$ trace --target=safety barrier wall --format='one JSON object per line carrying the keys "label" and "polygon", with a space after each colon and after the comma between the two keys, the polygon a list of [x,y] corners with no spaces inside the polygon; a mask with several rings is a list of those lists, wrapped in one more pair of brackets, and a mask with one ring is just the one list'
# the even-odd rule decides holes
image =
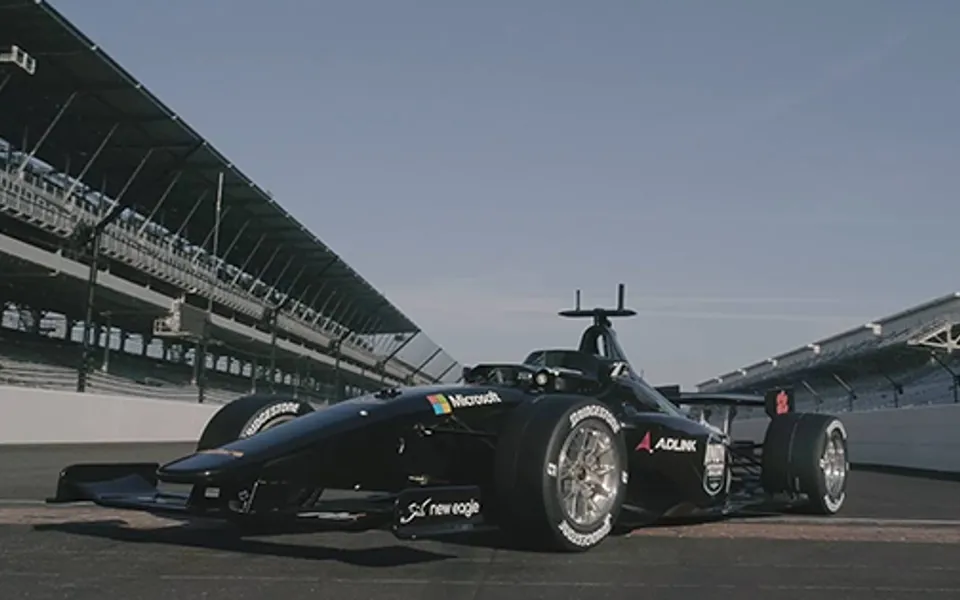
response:
{"label": "safety barrier wall", "polygon": [[221,404],[201,404],[172,400],[149,399],[126,396],[46,390],[1,386],[0,391],[0,444],[108,443],[115,442],[176,442],[197,440],[204,426]]}
{"label": "safety barrier wall", "polygon": [[[846,426],[850,440],[849,453],[851,462],[855,465],[868,465],[937,471],[960,474],[960,404],[946,404],[872,410],[872,411],[836,413]],[[736,438],[761,441],[769,419],[746,419],[735,423],[733,433]]]}

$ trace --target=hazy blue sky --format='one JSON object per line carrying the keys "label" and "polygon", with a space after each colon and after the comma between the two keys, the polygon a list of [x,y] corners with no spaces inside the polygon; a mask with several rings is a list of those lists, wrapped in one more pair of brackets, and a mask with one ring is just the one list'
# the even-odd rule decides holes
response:
{"label": "hazy blue sky", "polygon": [[581,286],[587,303],[611,301],[617,281],[627,282],[630,302],[643,314],[619,327],[625,349],[654,382],[693,383],[956,289],[960,140],[960,1],[860,1],[511,0],[455,1],[343,0],[57,0],[54,4],[422,325],[429,334],[463,361],[517,359],[536,346],[573,346],[581,325],[554,318]]}

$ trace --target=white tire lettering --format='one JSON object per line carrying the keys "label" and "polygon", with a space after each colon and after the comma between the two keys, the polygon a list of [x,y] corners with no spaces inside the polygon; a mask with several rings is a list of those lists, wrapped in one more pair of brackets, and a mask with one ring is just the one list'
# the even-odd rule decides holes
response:
{"label": "white tire lettering", "polygon": [[590,547],[602,541],[612,530],[612,518],[608,513],[597,530],[587,533],[581,533],[574,530],[567,521],[561,521],[557,527],[562,536],[572,544],[579,547]]}
{"label": "white tire lettering", "polygon": [[570,424],[571,428],[575,427],[578,423],[588,418],[599,418],[608,424],[614,433],[619,433],[622,428],[622,424],[610,410],[600,405],[593,404],[583,407],[570,414]]}
{"label": "white tire lettering", "polygon": [[259,432],[262,427],[268,422],[278,416],[285,414],[296,415],[300,407],[299,403],[291,402],[285,402],[273,405],[260,413],[245,427],[240,436],[242,438],[249,437]]}

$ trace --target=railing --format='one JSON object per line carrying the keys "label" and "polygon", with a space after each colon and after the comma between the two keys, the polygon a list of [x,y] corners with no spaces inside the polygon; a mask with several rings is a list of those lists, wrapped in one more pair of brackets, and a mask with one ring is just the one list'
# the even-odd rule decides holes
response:
{"label": "railing", "polygon": [[[939,365],[925,365],[888,374],[890,378],[902,387],[902,393],[897,393],[892,382],[881,375],[866,375],[846,380],[856,394],[856,398],[851,399],[849,392],[834,382],[826,380],[815,380],[808,382],[817,394],[812,393],[800,384],[794,385],[797,407],[806,410],[818,410],[826,412],[867,411],[879,409],[952,403],[957,401],[952,375]],[[953,359],[947,365],[956,372],[960,366],[960,360]]]}
{"label": "railing", "polygon": [[[200,295],[209,295],[216,302],[255,319],[261,319],[265,302],[248,290],[220,279],[216,269],[206,266],[197,256],[176,247],[173,243],[154,240],[146,231],[140,232],[141,225],[115,221],[106,228],[102,237],[101,253],[185,290],[193,290]],[[80,200],[70,203],[63,190],[26,170],[19,174],[10,169],[0,169],[0,210],[64,238],[68,237],[79,222],[94,223],[100,218]],[[294,302],[282,312],[277,326],[288,333],[324,347],[342,329],[338,324],[323,318],[310,322],[298,316],[311,310]],[[375,364],[381,357],[359,345],[346,340],[341,349],[345,357],[369,365]],[[390,373],[395,377],[403,377],[407,374],[399,370],[398,365],[391,364]]]}
{"label": "railing", "polygon": [[[169,382],[157,385],[146,385],[118,375],[95,370],[88,379],[88,391],[92,393],[150,398],[175,401],[196,402],[198,397],[198,387],[189,383],[178,384]],[[60,390],[74,390],[76,385],[76,371],[66,367],[55,365],[21,363],[4,360],[4,364],[0,368],[0,385],[5,385],[37,389]],[[211,383],[204,391],[205,402],[224,404],[255,390],[249,389],[240,389],[234,386],[224,387]],[[318,403],[325,403],[320,395],[304,389],[296,389],[291,386],[276,386],[277,391],[294,392],[306,400]]]}

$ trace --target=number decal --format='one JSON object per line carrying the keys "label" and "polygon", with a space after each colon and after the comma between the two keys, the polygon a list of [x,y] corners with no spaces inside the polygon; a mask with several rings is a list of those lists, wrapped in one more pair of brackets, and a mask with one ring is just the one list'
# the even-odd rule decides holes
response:
{"label": "number decal", "polygon": [[780,391],[776,397],[776,413],[779,415],[785,414],[789,412],[789,399],[788,394],[784,391]]}

